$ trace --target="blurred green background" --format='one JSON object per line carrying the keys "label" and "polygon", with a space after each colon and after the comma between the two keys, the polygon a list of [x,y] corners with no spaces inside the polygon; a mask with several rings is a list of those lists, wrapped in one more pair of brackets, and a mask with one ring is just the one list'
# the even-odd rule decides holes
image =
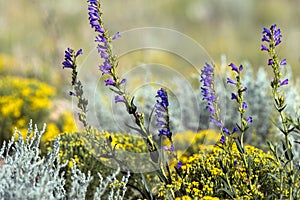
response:
{"label": "blurred green background", "polygon": [[[176,30],[190,36],[203,46],[215,61],[219,60],[221,54],[225,54],[229,62],[233,61],[238,63],[247,60],[255,67],[266,65],[267,54],[260,52],[261,37],[262,27],[276,23],[282,29],[283,37],[283,43],[279,46],[279,51],[282,58],[287,58],[288,63],[293,67],[293,71],[299,76],[300,54],[300,1],[294,0],[283,1],[279,0],[266,1],[250,0],[239,1],[235,0],[191,0],[187,1],[181,0],[154,0],[150,1],[132,0],[108,0],[103,2],[104,19],[107,27],[114,33],[118,31],[122,32],[133,28],[150,27],[162,27]],[[61,64],[66,46],[76,49],[91,50],[95,45],[93,39],[94,33],[89,26],[87,11],[87,4],[85,0],[49,0],[45,1],[37,0],[22,0],[10,1],[0,0],[0,53],[7,66],[1,72],[19,75],[23,75],[37,78],[58,87],[66,83],[69,78],[68,74],[62,72]]]}

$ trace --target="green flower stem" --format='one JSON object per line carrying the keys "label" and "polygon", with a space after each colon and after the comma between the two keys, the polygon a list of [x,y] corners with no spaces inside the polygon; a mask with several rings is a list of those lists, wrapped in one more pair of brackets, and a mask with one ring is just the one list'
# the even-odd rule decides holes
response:
{"label": "green flower stem", "polygon": [[[273,99],[274,99],[275,105],[276,110],[279,112],[281,124],[282,124],[282,128],[281,132],[284,134],[285,138],[285,146],[287,147],[288,151],[292,153],[292,149],[293,149],[289,139],[288,120],[283,111],[285,107],[285,101],[283,96],[279,93],[278,89],[280,85],[279,81],[282,75],[280,71],[279,72],[280,66],[280,62],[277,55],[275,51],[275,46],[274,41],[271,41],[269,50],[269,54],[272,60],[273,60],[273,64],[271,66],[273,71],[274,77],[273,81],[271,83]],[[293,198],[293,192],[295,181],[295,175],[293,172],[293,162],[292,158],[289,158],[289,168],[287,168],[289,181],[289,199],[292,200]],[[281,173],[281,193],[283,193],[282,183],[283,179]],[[282,200],[282,196],[281,194],[281,198]]]}

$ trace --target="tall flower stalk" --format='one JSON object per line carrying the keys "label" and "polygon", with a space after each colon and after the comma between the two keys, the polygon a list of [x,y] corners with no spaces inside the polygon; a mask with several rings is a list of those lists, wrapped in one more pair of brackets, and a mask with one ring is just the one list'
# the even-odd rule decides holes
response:
{"label": "tall flower stalk", "polygon": [[[150,154],[150,157],[152,161],[160,166],[160,167],[157,173],[161,181],[169,184],[171,180],[166,174],[162,163],[163,159],[163,155],[157,145],[156,141],[154,141],[154,135],[150,133],[149,126],[147,129],[144,123],[144,113],[138,111],[137,107],[134,103],[134,96],[132,96],[126,91],[125,87],[126,79],[121,79],[117,73],[118,62],[117,59],[117,55],[114,54],[112,48],[112,41],[120,37],[120,33],[119,32],[113,35],[110,35],[109,31],[105,28],[103,22],[102,18],[102,14],[100,10],[100,0],[88,0],[88,11],[89,19],[91,27],[95,30],[96,34],[95,41],[97,44],[97,49],[100,56],[103,60],[103,63],[100,64],[99,69],[102,73],[102,75],[105,79],[104,81],[107,86],[115,93],[115,103],[124,103],[127,109],[128,114],[133,116],[136,127],[128,125],[129,127],[136,131],[141,135],[144,140]],[[161,127],[159,131],[160,136],[164,135],[171,140],[172,136],[169,125],[168,104],[167,93],[162,89],[158,91],[158,95],[161,99],[161,101],[157,101],[155,108],[157,117],[160,118],[163,116],[165,117],[164,125],[162,121],[158,122]],[[148,193],[148,197],[152,199],[151,194]],[[175,146],[172,144],[171,148]]]}
{"label": "tall flower stalk", "polygon": [[[265,43],[261,45],[261,50],[267,52],[269,56],[268,64],[272,69],[274,76],[271,82],[272,94],[274,102],[274,105],[280,116],[281,125],[278,125],[279,130],[284,134],[283,149],[286,161],[287,162],[282,162],[279,158],[278,162],[282,164],[282,166],[285,170],[288,178],[289,188],[289,200],[293,199],[295,183],[295,176],[293,162],[293,148],[289,138],[290,133],[293,132],[293,128],[289,122],[289,118],[284,111],[286,105],[284,96],[280,90],[281,87],[288,84],[288,79],[282,79],[281,68],[286,65],[286,59],[279,59],[276,48],[281,42],[282,35],[281,34],[281,30],[277,28],[276,23],[269,28],[263,28],[263,33],[262,42]],[[282,199],[284,194],[282,171],[279,179],[281,180],[280,189],[281,190],[280,199]],[[271,151],[273,148],[270,143]]]}
{"label": "tall flower stalk", "polygon": [[112,47],[112,41],[120,37],[119,32],[111,36],[109,32],[104,26],[102,18],[102,14],[100,10],[100,0],[88,0],[88,10],[90,25],[95,31],[97,35],[95,38],[95,42],[97,43],[97,49],[100,56],[104,61],[100,64],[99,69],[102,73],[102,77],[103,75],[106,79],[104,81],[107,86],[109,86],[112,91],[116,93],[115,100],[116,103],[120,102],[125,104],[128,113],[134,117],[136,125],[139,127],[138,131],[145,140],[152,159],[153,161],[157,161],[158,157],[157,153],[157,148],[152,139],[152,135],[148,132],[144,125],[144,114],[140,112],[137,112],[137,108],[134,103],[134,97],[130,97],[129,93],[125,91],[125,85],[126,79],[121,79],[118,75],[116,70],[118,66],[117,57],[113,52]]}

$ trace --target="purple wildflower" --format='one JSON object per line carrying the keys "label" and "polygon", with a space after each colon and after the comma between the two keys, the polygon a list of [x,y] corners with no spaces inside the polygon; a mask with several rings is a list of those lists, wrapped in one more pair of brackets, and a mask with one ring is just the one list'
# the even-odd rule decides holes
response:
{"label": "purple wildflower", "polygon": [[221,143],[225,143],[225,137],[226,136],[222,135],[220,141]]}
{"label": "purple wildflower", "polygon": [[286,59],[283,59],[280,63],[281,66],[283,66],[287,64]]}
{"label": "purple wildflower", "polygon": [[229,83],[235,85],[236,85],[236,82],[229,78],[227,78],[227,85]]}
{"label": "purple wildflower", "polygon": [[268,61],[268,65],[271,65],[269,66],[273,65],[274,62],[273,59],[269,59]]}
{"label": "purple wildflower", "polygon": [[126,101],[124,97],[119,95],[116,95],[115,98],[115,103],[117,103],[121,102],[126,103]]}
{"label": "purple wildflower", "polygon": [[183,164],[180,160],[177,164],[177,168],[181,169],[183,165]]}
{"label": "purple wildflower", "polygon": [[217,127],[221,128],[223,126],[223,122],[220,120],[218,120],[211,116],[210,118],[210,122],[215,124]]}
{"label": "purple wildflower", "polygon": [[288,79],[286,79],[283,81],[279,80],[280,87],[281,86],[289,84],[288,83]]}
{"label": "purple wildflower", "polygon": [[251,116],[249,117],[248,118],[246,121],[247,124],[252,123],[253,119]]}
{"label": "purple wildflower", "polygon": [[246,110],[247,106],[247,103],[244,101],[242,104],[242,110]]}
{"label": "purple wildflower", "polygon": [[214,107],[209,103],[208,104],[206,107],[207,111],[208,109],[210,113],[213,114],[216,112]]}
{"label": "purple wildflower", "polygon": [[237,100],[238,102],[238,98],[235,93],[232,93],[231,96],[232,101],[233,100]]}
{"label": "purple wildflower", "polygon": [[115,81],[113,80],[109,77],[108,79],[104,81],[106,85],[110,85],[114,86],[115,85]]}
{"label": "purple wildflower", "polygon": [[120,34],[118,31],[112,38],[112,40],[114,40],[122,36]]}

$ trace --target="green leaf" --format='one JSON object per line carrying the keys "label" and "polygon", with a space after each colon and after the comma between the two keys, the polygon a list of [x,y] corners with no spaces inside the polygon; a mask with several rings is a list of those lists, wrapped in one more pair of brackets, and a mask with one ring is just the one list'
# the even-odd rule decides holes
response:
{"label": "green leaf", "polygon": [[225,192],[227,194],[232,198],[230,199],[234,199],[234,194],[231,193],[228,189],[224,188],[221,188],[217,190],[217,193],[221,191]]}

